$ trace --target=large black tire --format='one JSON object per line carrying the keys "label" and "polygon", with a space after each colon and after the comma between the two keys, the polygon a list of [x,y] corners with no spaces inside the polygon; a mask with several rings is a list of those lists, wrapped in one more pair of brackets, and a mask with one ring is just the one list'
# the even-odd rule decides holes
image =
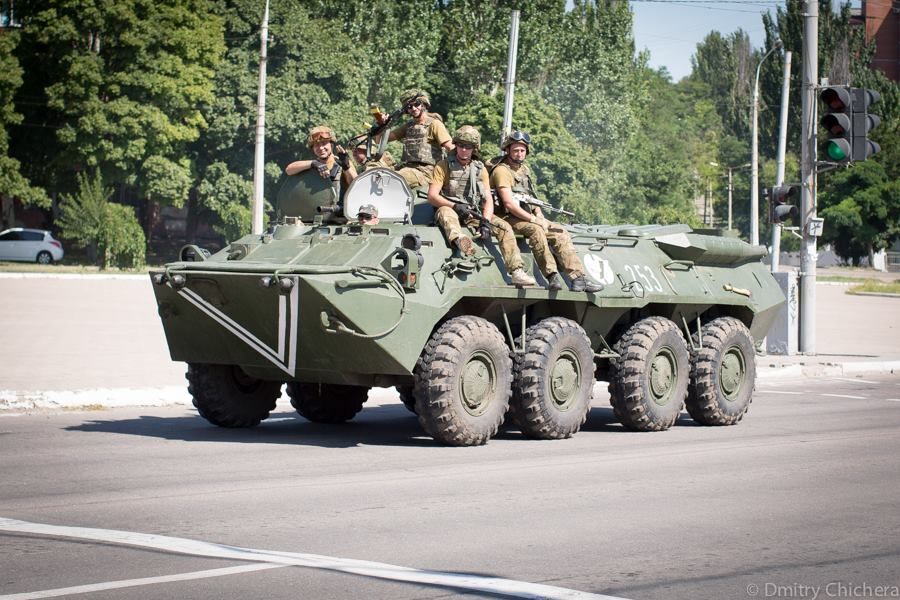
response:
{"label": "large black tire", "polygon": [[[754,343],[750,332],[742,322],[732,317],[722,317],[707,323],[701,330],[703,347],[692,351],[690,384],[686,404],[687,411],[697,423],[705,425],[734,425],[740,421],[749,408],[755,386],[756,371]],[[699,346],[699,338],[694,333],[694,347]]]}
{"label": "large black tire", "polygon": [[309,383],[290,382],[287,386],[287,391],[292,405],[299,414],[310,421],[317,423],[336,424],[347,422],[359,413],[367,399],[369,388],[349,385]]}
{"label": "large black tire", "polygon": [[416,413],[414,391],[414,386],[395,386],[401,401],[408,410],[415,414]]}
{"label": "large black tire", "polygon": [[204,419],[217,426],[231,428],[246,428],[255,426],[268,417],[281,393],[281,383],[261,380],[247,376],[238,366],[189,363],[186,374],[188,382],[188,390],[193,399],[193,404]]}
{"label": "large black tire", "polygon": [[675,423],[682,409],[687,391],[690,365],[690,358],[684,338],[675,323],[663,317],[650,317],[633,324],[612,347],[620,356],[610,361],[609,389],[610,401],[616,416],[627,429],[635,431],[660,431],[668,429]]}
{"label": "large black tire", "polygon": [[462,316],[450,320],[441,325],[428,341],[414,369],[416,410],[421,426],[436,440],[450,445],[467,446],[484,444],[497,433],[509,406],[512,376],[512,361],[504,338],[493,324],[479,317]]}
{"label": "large black tire", "polygon": [[525,436],[538,439],[561,439],[570,437],[579,431],[586,419],[591,406],[595,367],[593,350],[589,339],[582,327],[575,322],[561,317],[552,317],[543,320],[527,329],[525,351],[514,358],[513,394],[509,409],[512,417]]}

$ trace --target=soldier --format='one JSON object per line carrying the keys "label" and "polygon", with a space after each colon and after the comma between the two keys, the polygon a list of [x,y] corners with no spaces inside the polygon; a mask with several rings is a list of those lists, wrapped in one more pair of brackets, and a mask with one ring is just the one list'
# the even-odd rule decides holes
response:
{"label": "soldier", "polygon": [[285,169],[286,175],[295,175],[315,167],[320,176],[331,181],[339,197],[357,175],[356,169],[351,163],[349,155],[337,142],[334,132],[330,127],[321,124],[310,131],[307,140],[307,145],[312,151],[316,158],[312,160],[301,160],[290,163]]}
{"label": "soldier", "polygon": [[389,141],[402,140],[404,144],[400,165],[397,170],[411,188],[428,185],[435,164],[443,158],[443,150],[453,150],[453,142],[439,114],[428,112],[430,100],[426,92],[414,88],[402,93],[400,100],[402,106],[406,106],[406,112],[413,118],[389,133]]}
{"label": "soldier", "polygon": [[367,161],[367,144],[366,139],[362,139],[357,143],[352,152],[354,159],[358,166],[358,172],[362,172],[370,168],[380,167],[391,168],[396,164],[395,161],[389,152],[385,151],[381,158],[376,161]]}
{"label": "soldier", "polygon": [[371,204],[365,204],[360,207],[357,214],[357,220],[360,225],[377,225],[380,221],[377,208]]}
{"label": "soldier", "polygon": [[534,188],[534,177],[524,162],[530,150],[531,137],[523,131],[512,131],[503,142],[502,148],[507,154],[491,173],[491,185],[496,191],[500,205],[498,209],[515,232],[525,236],[542,272],[547,279],[549,290],[562,290],[563,282],[558,270],[557,261],[550,249],[555,250],[563,269],[571,279],[571,291],[595,293],[603,290],[603,285],[588,281],[585,277],[582,263],[575,250],[568,232],[562,226],[545,218],[539,207],[521,203],[514,198],[514,193],[537,198]]}
{"label": "soldier", "polygon": [[[487,170],[482,162],[477,159],[480,148],[480,134],[473,126],[464,125],[457,130],[452,139],[455,149],[435,166],[428,192],[428,200],[436,208],[435,221],[443,229],[451,244],[455,245],[464,255],[471,256],[475,251],[473,240],[461,229],[461,222],[468,226],[480,228],[483,241],[489,241],[492,229],[497,238],[502,257],[510,274],[512,284],[519,287],[536,285],[536,280],[524,271],[524,262],[517,246],[511,225],[494,215]],[[461,199],[465,203],[455,203],[446,197]]]}

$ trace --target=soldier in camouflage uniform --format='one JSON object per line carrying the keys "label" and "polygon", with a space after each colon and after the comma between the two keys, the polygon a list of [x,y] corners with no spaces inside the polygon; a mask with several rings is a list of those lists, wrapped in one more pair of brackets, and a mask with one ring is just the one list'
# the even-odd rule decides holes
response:
{"label": "soldier in camouflage uniform", "polygon": [[362,138],[352,150],[353,157],[358,166],[357,171],[360,173],[368,169],[378,167],[393,168],[396,164],[394,159],[390,153],[385,151],[379,160],[367,160],[367,140]]}
{"label": "soldier in camouflage uniform", "polygon": [[[475,247],[470,235],[461,227],[461,222],[470,228],[479,229],[484,242],[489,241],[492,229],[498,241],[502,257],[510,274],[512,284],[519,287],[536,285],[536,281],[524,269],[524,262],[517,246],[514,232],[508,223],[494,215],[487,170],[483,163],[477,158],[480,147],[480,134],[474,127],[465,125],[459,128],[451,139],[456,148],[435,166],[428,192],[428,200],[436,208],[435,221],[442,228],[451,244],[455,245],[464,255],[470,256],[475,253]],[[446,197],[458,198],[460,202],[452,202]]]}
{"label": "soldier in camouflage uniform", "polygon": [[516,233],[525,236],[542,272],[547,279],[549,290],[561,290],[564,285],[551,247],[555,252],[562,268],[570,278],[572,291],[600,292],[604,285],[586,280],[581,261],[575,250],[569,234],[562,226],[545,218],[539,207],[519,202],[514,198],[514,194],[535,197],[534,178],[524,161],[530,149],[530,137],[526,132],[514,131],[503,141],[502,148],[507,154],[491,173],[491,185],[496,191],[500,205],[498,210]]}
{"label": "soldier in camouflage uniform", "polygon": [[443,150],[453,150],[453,142],[439,114],[428,112],[431,100],[423,90],[411,89],[402,94],[400,100],[402,106],[407,106],[407,113],[413,118],[392,131],[389,136],[389,141],[402,140],[404,144],[400,165],[397,170],[411,188],[427,185],[430,180],[434,167],[443,157]]}
{"label": "soldier in camouflage uniform", "polygon": [[335,191],[336,197],[342,197],[345,190],[357,175],[356,169],[351,163],[349,155],[337,142],[334,132],[330,127],[323,125],[312,128],[308,135],[307,144],[316,158],[312,160],[301,160],[290,163],[285,169],[286,175],[295,175],[313,168],[317,170],[320,176],[331,181]]}

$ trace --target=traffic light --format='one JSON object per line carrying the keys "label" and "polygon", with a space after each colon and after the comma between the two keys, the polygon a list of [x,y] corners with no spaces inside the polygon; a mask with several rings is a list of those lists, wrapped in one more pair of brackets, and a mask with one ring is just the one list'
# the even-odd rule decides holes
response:
{"label": "traffic light", "polygon": [[867,114],[869,105],[879,100],[880,95],[877,91],[860,88],[851,88],[852,102],[852,113],[853,121],[852,125],[853,143],[852,160],[857,161],[865,160],[870,156],[880,151],[880,145],[868,139],[868,135],[871,130],[880,124],[881,120],[879,116]]}
{"label": "traffic light", "polygon": [[770,224],[780,224],[790,219],[799,213],[797,206],[792,204],[787,204],[788,200],[797,197],[799,193],[799,186],[795,185],[782,185],[766,189],[766,193],[769,205]]}
{"label": "traffic light", "polygon": [[825,105],[825,113],[820,122],[821,126],[828,132],[828,139],[825,144],[824,150],[827,157],[833,162],[846,164],[853,160],[853,117],[851,88],[844,86],[833,86],[824,88],[820,94],[820,98]]}

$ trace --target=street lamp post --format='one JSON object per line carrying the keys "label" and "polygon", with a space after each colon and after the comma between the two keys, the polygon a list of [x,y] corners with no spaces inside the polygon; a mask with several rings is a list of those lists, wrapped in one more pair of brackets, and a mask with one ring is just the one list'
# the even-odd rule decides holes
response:
{"label": "street lamp post", "polygon": [[[728,192],[728,216],[727,221],[729,230],[732,229],[732,216],[733,194],[733,187],[732,172],[735,170],[739,170],[747,168],[751,166],[751,162],[746,164],[734,166],[728,166],[722,167],[727,170],[728,186],[727,190]],[[716,162],[709,162],[711,166],[717,167],[721,166]]]}
{"label": "street lamp post", "polygon": [[776,39],[774,45],[763,57],[757,66],[752,96],[751,124],[752,122],[751,175],[751,228],[750,243],[757,246],[759,242],[759,225],[758,220],[759,201],[758,178],[758,122],[759,100],[759,80],[761,67],[764,61],[777,49],[782,47],[781,39]]}

